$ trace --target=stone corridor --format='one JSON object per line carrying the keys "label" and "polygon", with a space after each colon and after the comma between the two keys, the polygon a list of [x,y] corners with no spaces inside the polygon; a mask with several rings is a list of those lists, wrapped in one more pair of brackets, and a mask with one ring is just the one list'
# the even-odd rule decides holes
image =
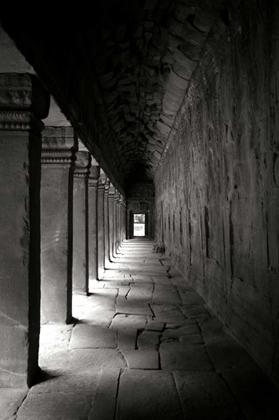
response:
{"label": "stone corridor", "polygon": [[40,352],[41,381],[28,391],[10,389],[5,397],[0,389],[0,420],[130,420],[247,419],[251,420],[278,419],[278,406],[279,396],[273,385],[246,352],[227,332],[219,320],[209,312],[203,300],[171,265],[165,255],[153,252],[154,242],[141,239],[123,241],[114,261],[108,264],[103,279],[99,281],[91,281],[89,287],[90,295],[73,294],[73,304],[74,324],[68,326],[61,324],[46,324],[41,327]]}

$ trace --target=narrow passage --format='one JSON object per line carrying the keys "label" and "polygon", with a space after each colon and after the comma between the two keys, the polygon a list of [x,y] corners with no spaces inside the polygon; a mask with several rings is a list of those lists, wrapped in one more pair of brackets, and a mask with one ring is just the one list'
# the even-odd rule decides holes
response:
{"label": "narrow passage", "polygon": [[152,252],[154,243],[140,238],[123,242],[116,259],[108,265],[103,281],[90,283],[90,296],[74,295],[73,299],[74,315],[78,322],[73,326],[44,325],[41,332],[40,363],[45,379],[29,391],[16,416],[16,420],[117,420],[248,419],[278,419],[278,394],[270,381],[242,347],[228,334],[220,321],[208,311],[203,300],[177,271],[170,266],[170,261],[163,255]]}

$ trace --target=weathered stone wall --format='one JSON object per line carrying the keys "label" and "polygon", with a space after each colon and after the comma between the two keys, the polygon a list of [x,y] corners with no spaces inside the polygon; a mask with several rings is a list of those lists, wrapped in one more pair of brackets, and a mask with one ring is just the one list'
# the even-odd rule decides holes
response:
{"label": "weathered stone wall", "polygon": [[156,199],[156,240],[165,244],[166,250],[182,273],[188,277],[191,284],[206,300],[210,308],[223,319],[240,341],[275,380],[279,381],[279,140],[279,48],[278,3],[254,1],[232,1],[229,8],[216,23],[209,37],[200,62],[193,76],[175,125],[170,135],[171,141],[155,177]]}
{"label": "weathered stone wall", "polygon": [[153,238],[154,236],[154,213],[155,195],[154,184],[151,182],[135,182],[130,188],[127,193],[127,237],[130,238],[132,237],[132,224],[133,226],[132,214],[137,213],[142,213],[146,214],[146,236]]}

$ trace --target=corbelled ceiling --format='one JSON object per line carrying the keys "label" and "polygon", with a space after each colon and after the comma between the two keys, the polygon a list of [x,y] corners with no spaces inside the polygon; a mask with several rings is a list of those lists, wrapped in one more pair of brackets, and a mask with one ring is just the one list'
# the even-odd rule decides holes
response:
{"label": "corbelled ceiling", "polygon": [[[208,34],[224,6],[224,0],[153,0],[113,1],[103,0],[95,4],[96,12],[92,18],[92,26],[88,30],[46,31],[16,31],[9,22],[7,28],[43,80],[48,84],[46,67],[51,68],[56,78],[52,88],[52,93],[67,116],[75,121],[93,149],[106,163],[119,178],[120,183],[125,184],[132,178],[141,180],[152,179],[160,160],[177,113],[182,103],[191,76],[197,65]],[[37,57],[34,51],[40,51],[41,57]],[[44,61],[44,56],[48,56],[49,62]]]}

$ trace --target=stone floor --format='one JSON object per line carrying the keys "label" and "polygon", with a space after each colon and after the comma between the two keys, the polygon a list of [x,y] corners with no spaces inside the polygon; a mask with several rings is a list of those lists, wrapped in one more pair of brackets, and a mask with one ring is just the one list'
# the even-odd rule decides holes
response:
{"label": "stone floor", "polygon": [[254,420],[279,419],[279,395],[272,384],[245,351],[225,330],[222,324],[207,309],[203,300],[176,271],[170,267],[170,262],[162,255],[152,253],[153,243],[142,240],[132,240],[124,242],[116,260],[108,266],[103,281],[90,283],[90,297],[74,295],[73,302],[74,315],[77,320],[76,325],[44,325],[41,330],[40,363],[42,370],[42,381],[27,392],[23,390],[0,390],[0,420],[130,420],[249,419]]}

